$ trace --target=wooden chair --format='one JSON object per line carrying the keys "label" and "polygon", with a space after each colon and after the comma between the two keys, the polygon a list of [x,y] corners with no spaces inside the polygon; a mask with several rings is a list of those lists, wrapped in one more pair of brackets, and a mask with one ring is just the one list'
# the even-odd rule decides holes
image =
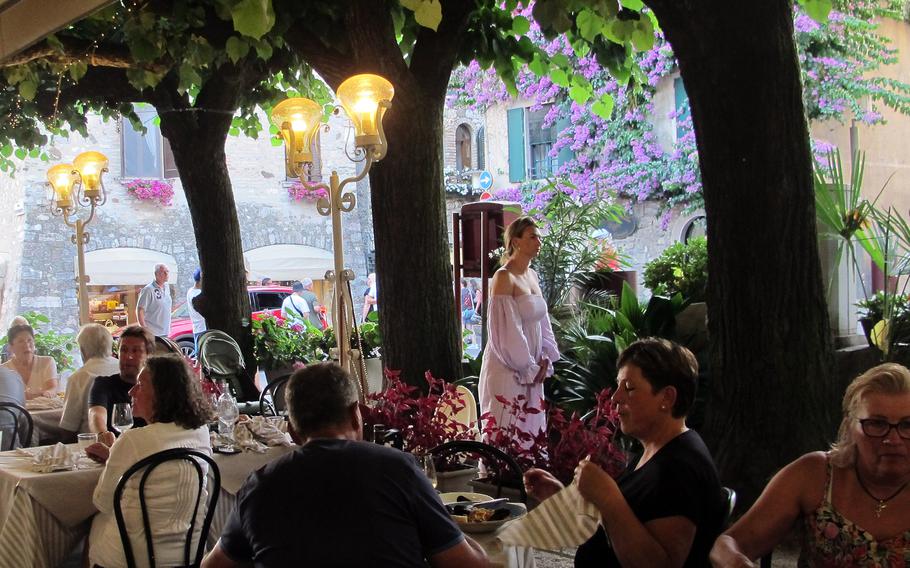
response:
{"label": "wooden chair", "polygon": [[0,447],[0,451],[12,450],[17,447],[16,442],[18,439],[19,447],[29,447],[31,444],[34,426],[33,420],[31,415],[27,409],[16,403],[12,402],[0,402],[0,417],[9,414],[12,419],[12,429],[8,438],[4,435]]}
{"label": "wooden chair", "polygon": [[[199,451],[185,448],[177,448],[158,452],[141,460],[129,468],[121,477],[116,487],[114,495],[114,511],[128,568],[133,568],[137,565],[121,507],[121,500],[127,483],[132,476],[141,472],[138,493],[148,556],[148,565],[152,568],[156,566],[152,532],[148,509],[145,497],[145,487],[150,475],[158,466],[171,461],[186,462],[192,465],[197,475],[198,487],[184,549],[184,567],[198,567],[201,563],[208,534],[214,514],[221,487],[220,472],[217,465],[211,457]],[[204,481],[206,474],[200,462],[207,462],[212,479],[207,488],[209,497],[207,503],[202,503]],[[201,527],[197,532],[196,521],[201,504],[205,513]],[[195,553],[191,556],[192,542],[198,533],[198,540]]]}
{"label": "wooden chair", "polygon": [[523,472],[519,464],[509,455],[495,447],[478,441],[465,440],[447,442],[430,450],[430,454],[439,459],[459,454],[466,454],[478,456],[483,462],[488,471],[497,471],[497,491],[495,497],[499,497],[502,492],[503,483],[507,473],[512,473],[511,479],[517,479],[521,503],[527,503],[527,495],[523,482]]}

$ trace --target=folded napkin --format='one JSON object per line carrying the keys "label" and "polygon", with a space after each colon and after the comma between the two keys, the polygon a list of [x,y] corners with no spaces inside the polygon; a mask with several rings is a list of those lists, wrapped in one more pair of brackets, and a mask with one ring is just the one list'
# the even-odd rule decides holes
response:
{"label": "folded napkin", "polygon": [[242,424],[250,431],[255,438],[269,446],[290,446],[291,442],[286,432],[287,426],[285,420],[272,417],[254,416]]}
{"label": "folded napkin", "polygon": [[268,447],[264,444],[256,440],[252,432],[246,426],[247,422],[242,423],[238,423],[234,425],[233,436],[234,445],[239,448],[245,451],[250,451],[258,453],[263,453],[267,451]]}
{"label": "folded napkin", "polygon": [[51,398],[42,396],[26,401],[26,407],[28,411],[46,410],[62,408],[64,407],[64,401],[62,398],[56,397]]}
{"label": "folded napkin", "polygon": [[584,499],[579,492],[576,483],[572,484],[546,500],[525,516],[506,525],[497,536],[505,544],[551,550],[577,546],[588,540],[596,531],[600,518],[599,512],[595,506]]}
{"label": "folded napkin", "polygon": [[32,454],[32,471],[43,473],[64,470],[71,470],[76,468],[78,456],[74,453],[65,445],[60,442],[53,446],[42,447]]}

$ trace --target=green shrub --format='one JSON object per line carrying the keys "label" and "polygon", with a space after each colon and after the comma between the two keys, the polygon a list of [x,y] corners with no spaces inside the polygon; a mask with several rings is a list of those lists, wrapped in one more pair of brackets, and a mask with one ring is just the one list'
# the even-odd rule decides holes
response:
{"label": "green shrub", "polygon": [[692,238],[686,243],[676,243],[665,250],[658,257],[646,264],[644,271],[644,283],[654,294],[671,297],[678,293],[682,295],[688,302],[701,302],[705,300],[707,279],[708,275],[707,264],[708,259],[707,242],[705,237]]}
{"label": "green shrub", "polygon": [[[58,373],[75,369],[73,354],[77,347],[74,334],[61,333],[51,330],[44,331],[44,327],[51,321],[48,317],[38,312],[30,311],[21,315],[29,322],[35,333],[35,346],[37,355],[52,357],[55,361]],[[7,343],[7,338],[4,334],[0,340],[0,348]]]}

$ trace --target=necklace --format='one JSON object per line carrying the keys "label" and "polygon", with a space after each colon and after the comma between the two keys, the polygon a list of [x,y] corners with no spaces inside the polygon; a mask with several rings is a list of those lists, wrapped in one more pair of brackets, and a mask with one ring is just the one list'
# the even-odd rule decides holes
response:
{"label": "necklace", "polygon": [[882,511],[887,507],[887,503],[899,495],[910,483],[910,481],[906,482],[891,495],[884,499],[879,498],[872,494],[863,481],[859,473],[858,468],[855,463],[854,467],[857,479],[860,486],[868,496],[877,502],[874,513],[876,518],[880,518]]}

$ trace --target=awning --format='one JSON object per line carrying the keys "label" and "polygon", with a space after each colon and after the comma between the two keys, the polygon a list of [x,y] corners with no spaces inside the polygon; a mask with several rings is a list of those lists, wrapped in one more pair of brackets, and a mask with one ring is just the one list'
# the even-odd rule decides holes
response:
{"label": "awning", "polygon": [[[174,257],[168,254],[154,250],[138,248],[109,248],[95,250],[85,253],[86,274],[89,278],[88,285],[92,286],[119,285],[146,285],[154,279],[154,266],[161,262],[169,267],[169,283],[173,284],[177,282],[178,272],[177,263]],[[78,259],[74,256],[74,263],[75,273],[78,278]]]}
{"label": "awning", "polygon": [[295,245],[283,244],[262,247],[245,252],[244,257],[248,261],[251,279],[258,280],[267,277],[277,281],[291,281],[309,278],[316,280],[324,279],[325,271],[334,269],[334,258],[332,252],[305,245]]}
{"label": "awning", "polygon": [[0,0],[0,62],[21,51],[51,34],[75,22],[112,2],[107,0]]}

